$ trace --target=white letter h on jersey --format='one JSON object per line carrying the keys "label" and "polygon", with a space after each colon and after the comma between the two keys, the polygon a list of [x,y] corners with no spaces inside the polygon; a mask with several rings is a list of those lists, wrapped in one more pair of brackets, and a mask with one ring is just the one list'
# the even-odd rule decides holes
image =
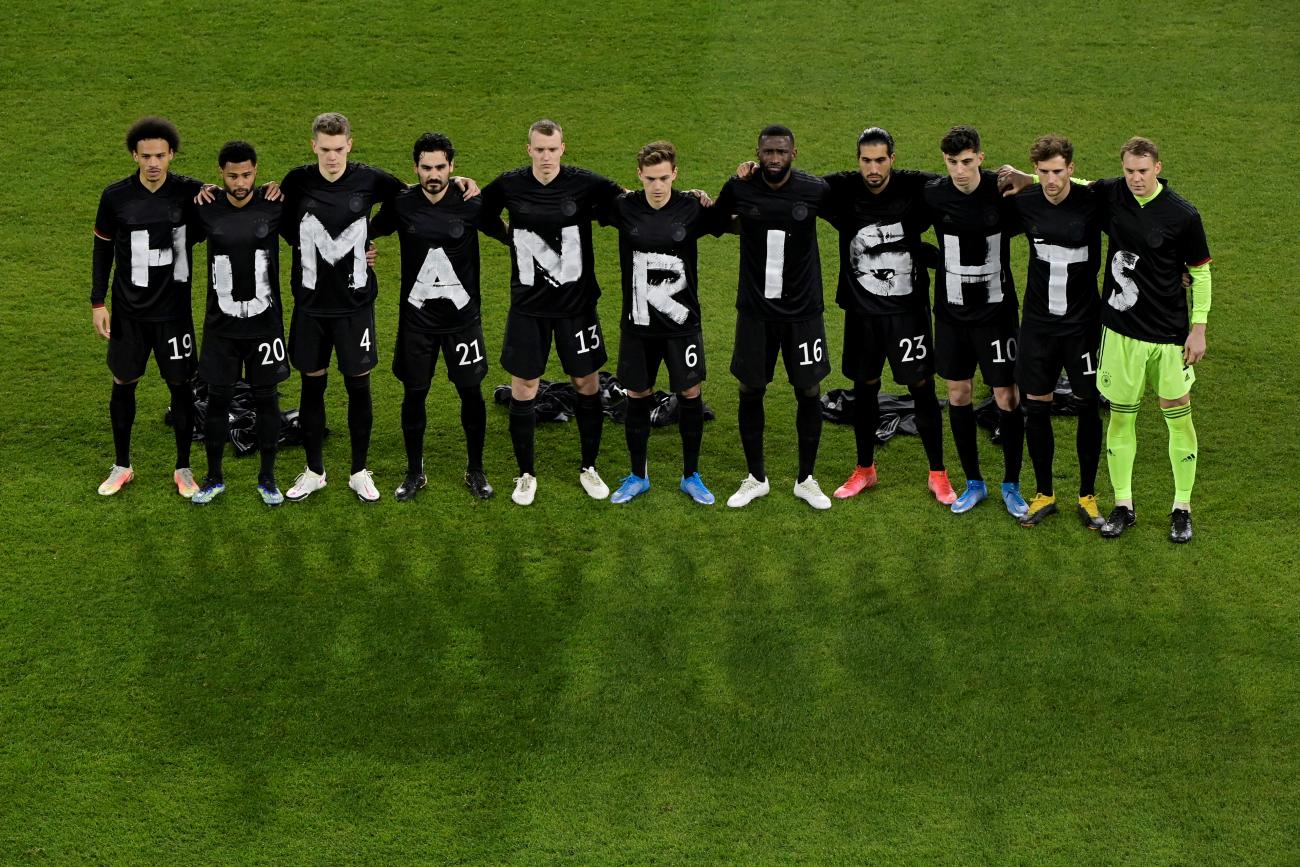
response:
{"label": "white letter h on jersey", "polygon": [[185,254],[186,238],[186,227],[172,227],[172,243],[170,247],[155,249],[150,247],[149,231],[145,230],[135,230],[130,233],[131,251],[131,281],[133,285],[144,288],[149,286],[149,268],[173,264],[173,279],[181,282],[189,280],[188,260]]}

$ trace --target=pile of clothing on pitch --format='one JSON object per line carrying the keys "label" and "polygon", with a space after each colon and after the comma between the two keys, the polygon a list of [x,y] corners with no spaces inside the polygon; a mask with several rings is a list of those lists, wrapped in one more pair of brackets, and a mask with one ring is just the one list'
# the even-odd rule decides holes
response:
{"label": "pile of clothing on pitch", "polygon": [[[554,382],[544,379],[539,382],[534,414],[539,422],[565,422],[574,416],[577,394],[576,390],[570,382]],[[599,392],[605,416],[617,423],[623,423],[626,415],[627,391],[614,375],[601,371],[599,375]],[[662,427],[676,424],[680,418],[677,394],[656,391],[652,394],[651,427]],[[508,406],[511,398],[510,385],[498,385],[493,391],[493,399],[496,404]],[[715,419],[715,412],[704,403],[703,414],[705,421]]]}
{"label": "pile of clothing on pitch", "polygon": [[[229,414],[230,437],[237,458],[256,453],[258,449],[256,429],[257,414],[251,386],[241,380],[235,384]],[[205,437],[204,431],[207,414],[208,394],[207,384],[197,379],[191,383],[193,399],[193,441],[203,441]],[[298,410],[296,408],[281,412],[281,425],[278,447],[301,446],[303,442]],[[172,408],[168,407],[163,420],[169,427],[173,425]]]}

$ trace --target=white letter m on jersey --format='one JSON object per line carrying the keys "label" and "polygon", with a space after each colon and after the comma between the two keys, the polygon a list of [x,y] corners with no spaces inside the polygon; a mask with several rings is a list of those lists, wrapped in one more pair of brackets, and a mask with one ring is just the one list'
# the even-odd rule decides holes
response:
{"label": "white letter m on jersey", "polygon": [[577,226],[565,226],[561,234],[561,249],[558,253],[538,235],[527,229],[514,229],[512,233],[520,282],[528,287],[534,285],[535,275],[535,266],[541,269],[545,278],[553,285],[557,286],[573,282],[582,277],[582,255],[580,235]]}
{"label": "white letter m on jersey", "polygon": [[[644,326],[650,323],[649,307],[653,307],[678,324],[685,322],[689,314],[688,308],[671,297],[686,288],[684,264],[680,258],[671,254],[633,251],[633,280],[632,319],[635,324]],[[669,279],[651,282],[648,275],[651,270],[670,274]]]}
{"label": "white letter m on jersey", "polygon": [[329,264],[336,264],[350,253],[354,256],[350,287],[354,290],[367,284],[365,248],[367,238],[367,217],[360,217],[350,225],[335,239],[313,214],[305,214],[300,225],[300,255],[302,267],[302,287],[309,290],[315,290],[317,275],[317,255]]}

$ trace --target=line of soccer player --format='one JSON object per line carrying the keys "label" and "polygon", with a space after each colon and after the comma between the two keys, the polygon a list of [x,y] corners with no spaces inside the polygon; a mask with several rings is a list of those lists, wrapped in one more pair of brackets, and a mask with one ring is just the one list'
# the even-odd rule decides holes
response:
{"label": "line of soccer player", "polygon": [[[1063,136],[1042,136],[1029,150],[1036,177],[1008,167],[986,171],[979,133],[968,125],[951,128],[940,143],[947,175],[895,168],[895,140],[878,126],[857,136],[857,168],[817,178],[795,169],[795,135],[783,125],[762,129],[754,162],[743,163],[717,196],[676,190],[677,154],[668,141],[651,142],[636,154],[640,191],[566,164],[560,125],[541,119],[528,132],[529,165],[505,172],[483,188],[454,174],[455,147],[443,134],[425,133],[412,148],[416,185],[348,158],[353,139],[347,118],[329,112],[314,119],[311,144],[318,162],[290,170],[282,183],[256,188],[256,152],[247,142],[228,142],[219,153],[220,189],[168,171],[181,142],[174,124],[146,117],[130,128],[125,142],[140,170],[104,190],[96,219],[91,300],[96,331],[108,341],[115,462],[98,492],[113,495],[134,477],[129,452],[137,383],[152,352],[172,394],[178,492],[202,505],[224,491],[223,456],[234,384],[242,378],[253,388],[261,462],[257,491],[268,505],[305,498],[327,485],[322,453],[328,364],[333,353],[347,392],[351,462],[349,486],[363,502],[380,499],[367,463],[373,417],[368,375],[378,362],[372,239],[397,233],[401,260],[400,316],[392,369],[404,386],[401,421],[409,466],[394,498],[409,501],[427,484],[422,460],[428,390],[440,353],[459,396],[467,453],[465,484],[476,498],[494,493],[484,471],[486,342],[480,316],[479,232],[510,247],[511,293],[500,362],[510,376],[509,430],[518,469],[512,500],[529,506],[536,495],[534,403],[552,343],[577,392],[580,484],[591,497],[625,503],[650,489],[646,460],[652,393],[661,363],[679,400],[683,492],[702,505],[715,501],[699,474],[705,368],[697,277],[697,240],[731,231],[741,238],[732,373],[739,382],[738,425],[748,473],[727,504],[739,508],[770,492],[764,456],[764,398],[780,354],[796,400],[798,467],[793,493],[818,510],[832,506],[813,475],[821,432],[820,382],[830,373],[816,226],[820,216],[838,231],[841,263],[835,301],[846,311],[841,370],[854,384],[857,466],[833,497],[850,498],[878,483],[874,452],[883,363],[912,396],[934,497],[957,514],[971,510],[989,495],[980,467],[972,388],[977,367],[996,399],[1003,452],[1002,502],[1024,527],[1056,513],[1051,397],[1062,368],[1069,378],[1078,415],[1079,514],[1085,526],[1113,538],[1135,523],[1131,486],[1137,409],[1149,380],[1166,417],[1175,484],[1170,539],[1188,541],[1197,444],[1189,407],[1194,364],[1203,356],[1210,299],[1210,257],[1198,212],[1161,180],[1158,150],[1148,139],[1132,138],[1121,150],[1123,177],[1084,184],[1074,180],[1073,147]],[[631,469],[612,495],[596,469],[603,425],[598,373],[609,359],[599,319],[591,233],[593,220],[618,229],[622,287],[618,376],[629,392],[625,429]],[[280,419],[276,386],[289,377],[289,362],[301,372],[300,419],[307,467],[282,495],[273,474]],[[188,384],[196,370],[210,390],[205,429],[208,470],[201,486],[189,468],[193,422]],[[202,351],[196,356],[190,297],[193,245],[206,239],[209,279]],[[947,381],[949,423],[967,484],[958,495],[945,470],[935,373]],[[1102,519],[1094,487],[1102,439],[1098,392],[1112,404],[1106,448],[1116,507]],[[1022,321],[1010,267],[1009,238],[1024,232],[1030,252]],[[294,306],[286,349],[279,284],[279,238],[290,244]],[[1036,478],[1037,494],[1026,504],[1018,482],[1026,440]],[[1110,243],[1101,293],[1097,289],[1103,231]],[[933,226],[938,250],[921,238]],[[932,332],[930,269],[935,270]]]}

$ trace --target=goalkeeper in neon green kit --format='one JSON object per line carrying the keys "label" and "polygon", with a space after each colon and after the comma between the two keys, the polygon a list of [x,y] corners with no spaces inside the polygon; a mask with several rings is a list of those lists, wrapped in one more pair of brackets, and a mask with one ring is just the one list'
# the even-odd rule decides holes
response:
{"label": "goalkeeper in neon green kit", "polygon": [[[1103,283],[1103,331],[1097,386],[1111,404],[1106,446],[1109,471],[1115,494],[1115,506],[1100,530],[1102,536],[1115,538],[1136,522],[1132,490],[1133,465],[1136,452],[1136,417],[1148,382],[1154,387],[1169,430],[1169,453],[1175,484],[1169,539],[1174,542],[1188,542],[1192,538],[1191,497],[1197,465],[1197,438],[1191,415],[1190,389],[1195,379],[1194,367],[1206,352],[1206,325],[1211,302],[1210,255],[1200,215],[1195,208],[1158,177],[1162,167],[1156,145],[1148,139],[1134,136],[1121,149],[1124,177],[1097,181],[1093,187],[1106,203],[1106,223],[1109,245]],[[1191,275],[1191,309],[1183,281],[1184,270]]]}

